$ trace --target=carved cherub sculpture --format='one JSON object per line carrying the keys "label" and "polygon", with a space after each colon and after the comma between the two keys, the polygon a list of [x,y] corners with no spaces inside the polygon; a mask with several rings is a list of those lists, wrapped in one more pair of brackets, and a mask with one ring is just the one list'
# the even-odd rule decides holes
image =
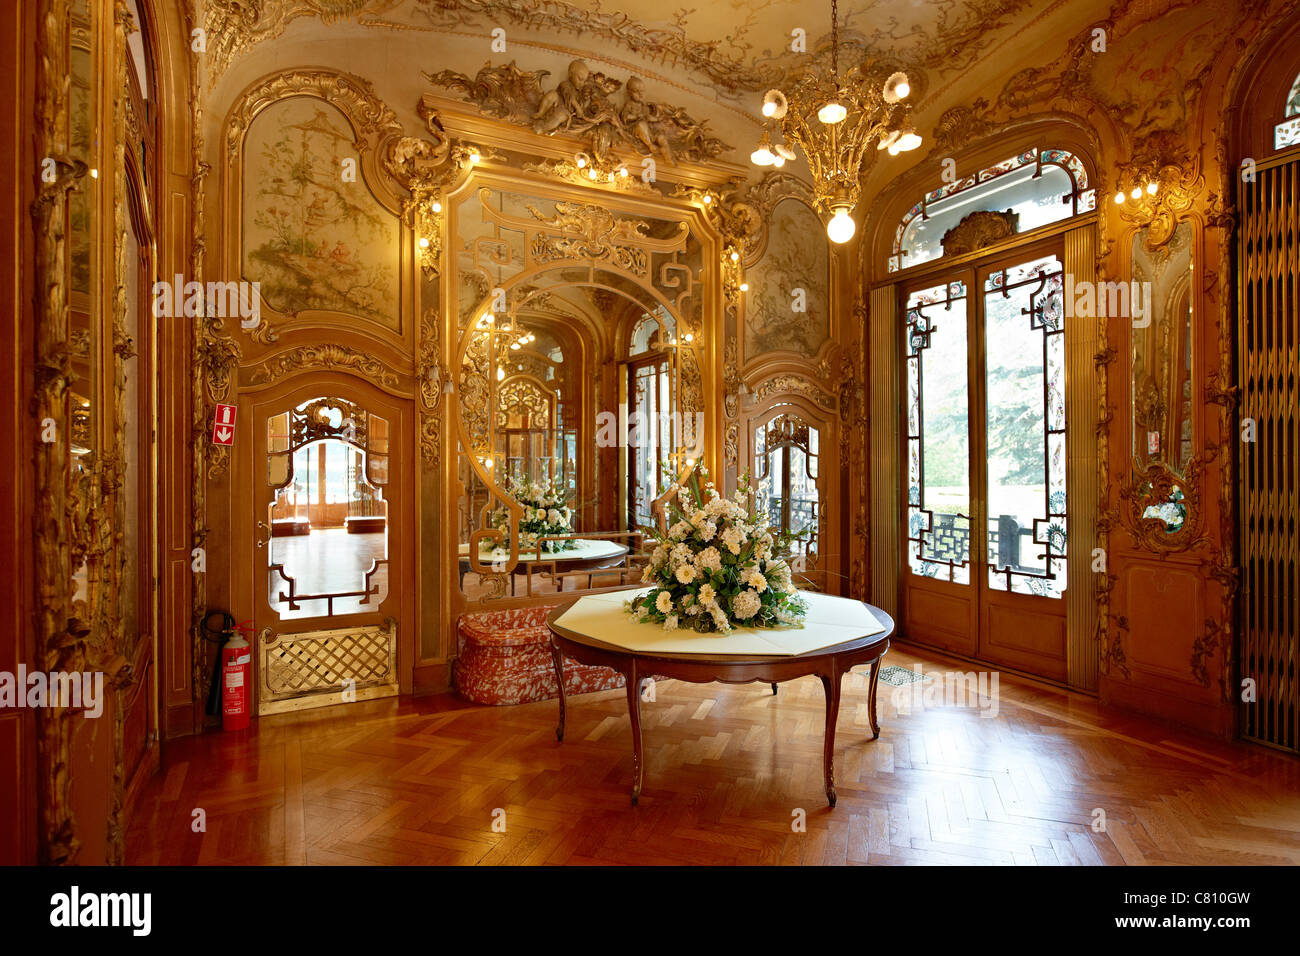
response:
{"label": "carved cherub sculpture", "polygon": [[626,101],[620,113],[620,120],[625,130],[629,131],[646,148],[647,152],[660,154],[671,163],[675,162],[668,136],[664,133],[663,124],[674,118],[668,111],[653,103],[646,103],[644,96],[644,82],[638,77],[633,76],[626,83]]}
{"label": "carved cherub sculpture", "polygon": [[584,116],[583,102],[585,89],[592,73],[584,60],[575,60],[570,63],[566,79],[561,81],[555,89],[544,94],[533,116],[533,127],[536,132],[550,134],[558,130],[571,128],[575,120],[582,120]]}

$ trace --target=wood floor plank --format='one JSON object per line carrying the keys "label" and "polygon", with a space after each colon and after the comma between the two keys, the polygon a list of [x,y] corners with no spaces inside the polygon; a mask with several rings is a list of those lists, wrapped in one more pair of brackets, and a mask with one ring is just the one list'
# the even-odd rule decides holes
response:
{"label": "wood floor plank", "polygon": [[[492,709],[445,697],[374,701],[260,719],[247,732],[187,738],[164,744],[162,771],[140,792],[127,834],[127,862],[143,864],[750,865],[1095,865],[1300,864],[1300,762],[1256,747],[1207,740],[1103,709],[1092,699],[1013,678],[1001,680],[997,715],[971,707],[900,708],[891,689],[881,686],[882,737],[871,741],[866,724],[867,681],[844,681],[836,746],[837,808],[826,806],[821,773],[825,697],[817,680],[788,681],[774,697],[767,686],[658,682],[655,701],[643,704],[646,778],[639,806],[630,805],[631,733],[623,690],[570,698],[566,741],[555,741],[555,701]],[[924,657],[890,651],[891,662],[910,668]],[[505,810],[506,831],[493,831],[493,809]],[[192,829],[196,807],[206,813],[206,831]],[[1097,809],[1105,812],[1105,831],[1092,830]]]}

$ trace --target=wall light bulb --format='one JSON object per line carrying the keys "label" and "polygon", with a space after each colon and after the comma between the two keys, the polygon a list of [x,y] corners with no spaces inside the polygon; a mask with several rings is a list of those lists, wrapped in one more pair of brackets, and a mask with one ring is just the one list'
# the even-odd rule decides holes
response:
{"label": "wall light bulb", "polygon": [[1116,204],[1122,204],[1125,200],[1126,197],[1124,191],[1120,191],[1115,194],[1114,200]]}
{"label": "wall light bulb", "polygon": [[1142,191],[1140,187],[1135,186],[1130,193],[1131,198],[1135,200],[1139,199],[1142,195]]}
{"label": "wall light bulb", "polygon": [[423,249],[427,249],[430,244],[428,238],[424,237],[420,237],[418,241],[419,246]]}
{"label": "wall light bulb", "polygon": [[435,213],[441,213],[442,209],[442,204],[436,200],[432,205],[432,211]]}
{"label": "wall light bulb", "polygon": [[1153,195],[1157,192],[1159,187],[1157,181],[1151,181],[1147,186],[1147,193]]}

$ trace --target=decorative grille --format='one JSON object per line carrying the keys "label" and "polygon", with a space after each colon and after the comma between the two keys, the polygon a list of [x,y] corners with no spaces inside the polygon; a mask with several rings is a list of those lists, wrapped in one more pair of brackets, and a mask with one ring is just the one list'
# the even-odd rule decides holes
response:
{"label": "decorative grille", "polygon": [[1243,735],[1300,752],[1300,575],[1300,508],[1297,496],[1300,449],[1300,365],[1296,357],[1300,337],[1300,312],[1296,299],[1297,275],[1300,271],[1300,161],[1294,161],[1258,170],[1254,182],[1238,182],[1242,222],[1238,239],[1238,380],[1241,398],[1242,433],[1247,435],[1246,420],[1253,420],[1255,441],[1241,441],[1238,487],[1239,557],[1241,570],[1239,679],[1254,681],[1256,700],[1243,702]]}
{"label": "decorative grille", "polygon": [[398,691],[396,648],[396,622],[389,618],[384,627],[349,628],[273,636],[265,631],[260,639],[261,686],[259,715],[329,705],[342,702],[397,695]]}

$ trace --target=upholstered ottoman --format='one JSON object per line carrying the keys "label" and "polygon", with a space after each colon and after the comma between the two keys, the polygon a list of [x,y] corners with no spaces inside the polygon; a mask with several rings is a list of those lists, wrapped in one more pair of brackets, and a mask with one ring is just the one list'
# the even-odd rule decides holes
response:
{"label": "upholstered ottoman", "polygon": [[[554,605],[509,610],[462,614],[458,623],[458,656],[453,669],[456,688],[467,699],[480,704],[503,705],[545,700],[558,696],[547,616]],[[624,676],[608,668],[581,664],[566,657],[564,667],[566,696],[620,687],[624,686]]]}

